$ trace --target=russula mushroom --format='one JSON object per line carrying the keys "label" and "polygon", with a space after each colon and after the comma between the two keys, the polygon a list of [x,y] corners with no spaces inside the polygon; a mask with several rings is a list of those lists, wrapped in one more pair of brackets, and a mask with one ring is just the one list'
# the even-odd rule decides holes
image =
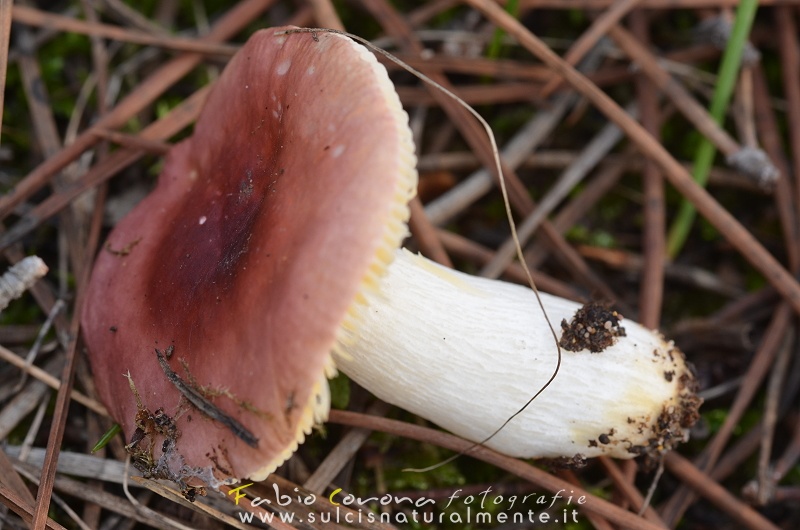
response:
{"label": "russula mushroom", "polygon": [[188,483],[193,476],[213,486],[232,478],[262,479],[290,456],[315,423],[326,419],[329,408],[327,379],[334,371],[331,349],[367,290],[376,289],[381,275],[406,233],[407,203],[416,186],[415,156],[406,116],[385,70],[365,48],[335,34],[277,34],[275,29],[258,31],[232,59],[208,97],[191,137],[171,149],[156,189],[115,227],[95,263],[81,322],[99,395],[123,430],[135,463],[149,475]]}
{"label": "russula mushroom", "polygon": [[[406,233],[407,203],[416,186],[415,156],[407,119],[384,68],[363,48],[335,34],[287,34],[275,29],[258,31],[229,63],[210,95],[191,136],[171,150],[156,189],[114,228],[95,265],[82,322],[99,395],[123,428],[135,464],[149,476],[172,479],[186,486],[203,482],[212,486],[238,478],[262,479],[284,461],[329,409],[327,379],[338,367],[377,395],[475,441],[483,440],[537,391],[555,366],[556,348],[531,292],[525,288],[459,274],[397,249]],[[671,447],[696,413],[693,379],[679,351],[650,331],[628,323],[623,337],[616,314],[606,321],[577,323],[611,335],[598,353],[566,351],[560,376],[537,400],[487,444],[511,455],[554,457],[605,454],[627,457]],[[546,296],[550,318],[571,320],[577,305]]]}

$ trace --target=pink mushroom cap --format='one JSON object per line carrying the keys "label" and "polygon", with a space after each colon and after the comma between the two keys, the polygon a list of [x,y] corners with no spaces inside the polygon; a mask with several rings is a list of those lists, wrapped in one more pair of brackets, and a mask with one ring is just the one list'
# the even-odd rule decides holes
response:
{"label": "pink mushroom cap", "polygon": [[[153,441],[151,471],[158,476],[213,485],[239,478],[263,479],[294,452],[315,423],[326,419],[329,406],[326,377],[334,373],[331,351],[356,327],[354,305],[363,302],[362,289],[373,289],[406,233],[407,203],[416,187],[415,157],[407,119],[384,68],[361,46],[338,34],[280,33],[290,27],[257,31],[232,59],[211,92],[191,137],[172,148],[155,190],[114,228],[95,265],[81,322],[98,392],[130,443],[146,415],[175,426],[174,435],[148,431],[133,449],[143,453]],[[212,415],[185,396],[192,392],[212,406]],[[155,349],[161,350],[172,379],[159,361]],[[128,373],[141,399],[141,404],[123,374]]]}

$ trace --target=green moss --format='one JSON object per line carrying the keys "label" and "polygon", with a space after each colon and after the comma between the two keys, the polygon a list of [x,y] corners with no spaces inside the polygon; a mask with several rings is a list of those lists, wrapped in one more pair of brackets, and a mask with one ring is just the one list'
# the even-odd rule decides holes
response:
{"label": "green moss", "polygon": [[348,407],[350,399],[350,381],[348,377],[342,373],[339,373],[335,378],[329,380],[329,384],[332,408],[339,409],[345,409]]}
{"label": "green moss", "polygon": [[618,245],[614,236],[611,232],[603,229],[590,229],[584,225],[575,225],[567,231],[566,236],[568,240],[575,243],[584,244],[605,248],[616,248]]}
{"label": "green moss", "polygon": [[707,409],[702,411],[702,416],[708,427],[710,432],[713,434],[717,433],[725,421],[729,413],[728,409]]}
{"label": "green moss", "polygon": [[31,324],[40,323],[44,316],[41,310],[30,295],[26,293],[18,299],[10,302],[7,308],[0,313],[0,325],[10,325]]}

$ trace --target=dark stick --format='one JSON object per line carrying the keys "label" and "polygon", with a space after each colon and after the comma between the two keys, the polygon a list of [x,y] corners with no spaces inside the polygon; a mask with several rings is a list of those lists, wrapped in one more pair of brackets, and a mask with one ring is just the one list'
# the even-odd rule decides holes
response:
{"label": "dark stick", "polygon": [[201,412],[210,418],[221,423],[227,427],[239,438],[253,448],[258,448],[258,439],[238,421],[225,413],[218,408],[209,400],[199,392],[184,382],[177,373],[172,370],[167,362],[164,352],[155,349],[158,360],[168,380],[172,382],[185,398]]}

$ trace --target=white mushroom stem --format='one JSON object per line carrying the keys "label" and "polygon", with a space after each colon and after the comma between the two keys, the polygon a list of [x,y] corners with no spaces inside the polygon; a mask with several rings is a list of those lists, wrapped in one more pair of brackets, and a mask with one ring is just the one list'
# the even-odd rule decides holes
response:
{"label": "white mushroom stem", "polygon": [[[406,251],[399,251],[381,283],[380,291],[367,296],[368,303],[357,310],[358,330],[347,330],[336,361],[340,370],[382,399],[425,418],[458,435],[479,443],[493,433],[544,385],[557,366],[557,351],[552,333],[530,288],[471,276],[447,269]],[[694,379],[680,351],[656,333],[628,320],[621,323],[627,333],[601,352],[563,350],[561,369],[554,381],[531,405],[485,444],[510,456],[554,458],[607,455],[622,458],[660,452],[685,439],[684,428],[694,421],[699,400],[694,393]],[[580,305],[542,293],[543,304],[560,337],[562,318],[569,322]]]}

